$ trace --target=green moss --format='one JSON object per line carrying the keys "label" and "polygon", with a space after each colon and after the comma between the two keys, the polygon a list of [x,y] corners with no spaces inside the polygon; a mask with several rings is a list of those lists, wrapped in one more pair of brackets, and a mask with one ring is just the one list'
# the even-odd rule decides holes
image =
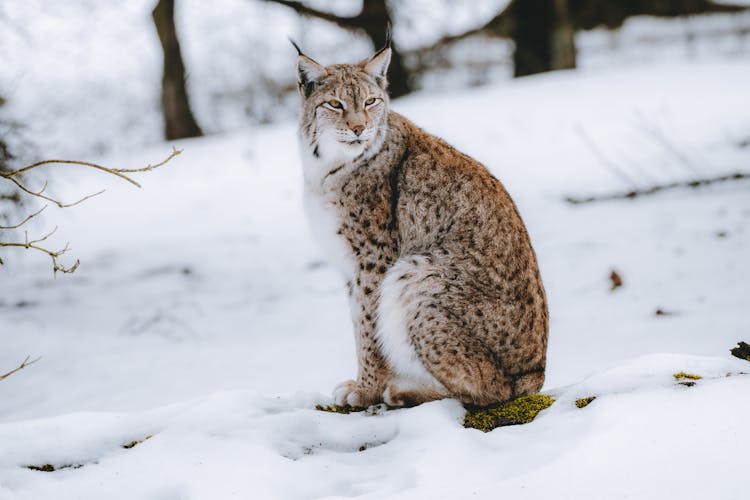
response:
{"label": "green moss", "polygon": [[682,380],[686,379],[691,380],[699,380],[703,378],[703,377],[699,375],[682,371],[677,373],[673,374],[674,379],[677,380]]}
{"label": "green moss", "polygon": [[45,464],[41,465],[28,465],[25,467],[31,470],[47,472],[53,472],[57,469],[51,464]]}
{"label": "green moss", "polygon": [[555,401],[551,396],[543,394],[535,394],[520,397],[493,407],[467,410],[464,420],[464,427],[478,429],[484,432],[488,432],[498,427],[512,425],[525,424],[534,420],[538,413],[552,405]]}
{"label": "green moss", "polygon": [[58,466],[57,467],[53,465],[48,463],[49,464],[37,465],[28,465],[24,466],[25,468],[36,471],[49,472],[53,472],[65,469],[77,469],[83,467],[84,464],[69,464]]}
{"label": "green moss", "polygon": [[589,405],[592,401],[596,399],[596,396],[592,396],[590,397],[580,398],[575,401],[576,406],[580,409],[585,407]]}
{"label": "green moss", "polygon": [[340,405],[333,404],[329,405],[315,405],[316,410],[320,411],[337,413],[344,414],[349,414],[355,412],[361,412],[366,410],[366,408],[350,406],[351,405]]}

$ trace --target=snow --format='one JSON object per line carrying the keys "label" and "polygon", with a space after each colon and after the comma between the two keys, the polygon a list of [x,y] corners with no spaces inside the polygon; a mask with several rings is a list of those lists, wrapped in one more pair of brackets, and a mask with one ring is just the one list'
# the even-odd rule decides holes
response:
{"label": "snow", "polygon": [[[551,324],[546,391],[558,401],[530,424],[483,433],[462,428],[462,406],[450,400],[375,414],[338,415],[313,410],[316,403],[329,403],[332,387],[355,374],[354,346],[344,286],[313,241],[302,210],[302,181],[293,122],[247,128],[235,133],[174,143],[183,153],[161,169],[140,176],[141,190],[93,171],[71,168],[53,179],[54,194],[69,199],[106,187],[108,192],[70,210],[48,210],[31,231],[61,226],[50,246],[72,242],[71,258],[82,259],[77,273],[53,279],[48,259],[29,252],[4,252],[0,276],[0,371],[13,368],[28,354],[42,359],[0,383],[0,499],[71,498],[406,498],[747,498],[742,481],[750,451],[749,363],[729,357],[728,349],[747,336],[750,200],[747,181],[628,200],[572,206],[563,197],[630,189],[630,184],[604,165],[603,156],[617,164],[637,185],[747,169],[750,148],[741,145],[750,135],[750,63],[720,59],[555,73],[462,92],[424,93],[394,102],[394,108],[488,165],[511,192],[529,229],[549,296]],[[146,149],[96,159],[111,166],[136,167],[160,161],[172,145],[159,144]],[[704,376],[692,387],[680,386],[672,375],[682,370]],[[610,292],[607,275],[614,268],[623,276],[624,287]],[[54,472],[31,471],[23,466],[48,464],[63,468]],[[597,396],[588,407],[577,409],[576,398]],[[127,450],[121,445],[154,436]]]}
{"label": "snow", "polygon": [[[456,401],[446,400],[375,415],[323,413],[310,408],[317,395],[264,397],[246,392],[217,393],[191,401],[144,412],[120,413],[77,413],[64,416],[6,424],[0,428],[4,452],[0,460],[4,492],[11,498],[339,498],[358,496],[369,498],[495,498],[499,491],[515,498],[662,498],[744,498],[738,479],[748,454],[746,433],[740,432],[750,411],[750,399],[738,396],[750,390],[750,376],[725,377],[725,371],[746,367],[744,362],[675,355],[651,356],[631,361],[564,390],[554,405],[530,424],[483,433],[460,427],[463,410]],[[669,371],[687,368],[717,377],[692,388],[676,387]],[[26,470],[18,464],[80,464],[52,473]],[[577,409],[572,399],[581,394],[597,394],[597,399],[584,409]],[[122,444],[152,436],[128,450]]]}

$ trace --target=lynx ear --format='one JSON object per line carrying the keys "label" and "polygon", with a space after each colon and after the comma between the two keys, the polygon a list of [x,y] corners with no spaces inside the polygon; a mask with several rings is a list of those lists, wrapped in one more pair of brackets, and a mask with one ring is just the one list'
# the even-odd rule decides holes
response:
{"label": "lynx ear", "polygon": [[391,57],[391,50],[390,45],[387,45],[363,64],[363,68],[369,75],[373,77],[379,86],[384,89],[387,87],[387,72]]}
{"label": "lynx ear", "polygon": [[316,87],[327,74],[326,69],[314,60],[303,54],[298,45],[290,38],[290,41],[298,52],[297,65],[297,73],[298,87],[301,94],[306,98],[310,96]]}

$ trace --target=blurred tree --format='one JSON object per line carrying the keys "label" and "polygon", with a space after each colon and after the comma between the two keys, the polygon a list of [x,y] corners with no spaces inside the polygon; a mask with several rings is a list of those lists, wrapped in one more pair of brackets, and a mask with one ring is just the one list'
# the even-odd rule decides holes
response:
{"label": "blurred tree", "polygon": [[[0,221],[8,217],[13,205],[20,205],[20,194],[17,189],[3,183],[0,189]],[[5,173],[11,171],[10,163],[13,157],[5,135],[5,130],[0,137],[0,176]],[[0,95],[0,107],[4,106],[6,100]],[[0,128],[5,129],[5,123],[0,121]]]}
{"label": "blurred tree", "polygon": [[[12,157],[10,153],[9,148],[5,140],[5,136],[0,136],[0,170],[7,170],[7,163]],[[5,105],[5,99],[0,95],[0,108]]]}
{"label": "blurred tree", "polygon": [[160,0],[151,14],[164,52],[164,63],[161,98],[162,102],[162,108],[165,124],[165,137],[169,140],[190,137],[202,136],[203,132],[197,123],[191,110],[185,80],[185,68],[183,62],[174,19],[174,0]]}
{"label": "blurred tree", "polygon": [[568,12],[568,0],[513,0],[509,7],[510,16],[513,20],[510,35],[515,44],[513,57],[515,77],[555,70],[576,68],[575,31]]}
{"label": "blurred tree", "polygon": [[619,28],[627,18],[640,15],[660,17],[676,17],[708,13],[735,12],[747,10],[749,6],[726,3],[717,3],[710,0],[512,0],[502,11],[483,25],[460,34],[445,37],[433,46],[420,50],[417,55],[448,46],[471,36],[480,35],[499,38],[511,38],[514,42],[514,76],[520,76],[558,69],[575,68],[575,32],[582,30],[590,30],[601,26],[611,29]]}
{"label": "blurred tree", "polygon": [[728,12],[737,12],[748,9],[748,6],[734,4],[724,1],[718,3],[711,0],[625,0],[613,1],[591,0],[568,0],[571,16],[576,30],[589,30],[601,26],[611,29],[620,28],[627,18],[639,15],[645,15],[659,17],[678,17],[698,14]]}
{"label": "blurred tree", "polygon": [[[360,31],[365,33],[372,42],[375,49],[381,48],[386,44],[387,32],[391,23],[391,16],[386,0],[364,0],[360,13],[351,17],[343,17],[309,7],[300,2],[291,0],[265,0],[292,8],[301,15],[322,19],[334,23],[342,28],[352,31]],[[410,73],[404,64],[402,54],[396,47],[392,45],[392,55],[388,73],[389,89],[391,97],[397,97],[407,94],[413,90]]]}

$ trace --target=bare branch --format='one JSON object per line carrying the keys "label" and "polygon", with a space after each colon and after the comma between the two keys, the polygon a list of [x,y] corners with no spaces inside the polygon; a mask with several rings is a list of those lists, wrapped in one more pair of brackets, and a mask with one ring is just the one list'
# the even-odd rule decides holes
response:
{"label": "bare branch", "polygon": [[28,222],[30,220],[38,215],[47,208],[47,204],[37,211],[27,216],[24,220],[19,223],[15,225],[7,226],[0,226],[0,230],[16,229],[22,226]]}
{"label": "bare branch", "polygon": [[88,162],[73,160],[64,160],[52,159],[50,160],[43,160],[14,171],[0,174],[4,177],[11,179],[16,176],[38,167],[49,164],[65,164],[86,166],[107,172],[122,178],[138,187],[141,187],[137,182],[124,175],[119,173],[112,169],[96,164]]}
{"label": "bare branch", "polygon": [[510,11],[509,5],[494,17],[482,25],[458,34],[445,36],[429,46],[419,48],[404,54],[411,56],[423,57],[434,52],[448,47],[463,40],[474,36],[481,35],[492,38],[510,39],[512,34],[513,20]]}
{"label": "bare branch", "polygon": [[[510,38],[512,23],[509,9],[505,8],[497,15],[482,25],[459,34],[446,36],[430,46],[415,50],[406,54],[411,55],[422,56],[453,44],[468,37],[481,34],[492,37],[505,38]],[[298,14],[323,20],[333,23],[344,29],[351,31],[356,31],[364,29],[367,23],[367,9],[363,9],[357,16],[347,17],[339,16],[310,7],[299,1],[289,0],[264,0],[269,3],[274,3],[291,8]]]}
{"label": "bare branch", "polygon": [[739,172],[715,177],[698,179],[657,185],[647,188],[633,190],[586,197],[575,197],[571,196],[564,198],[568,203],[575,204],[583,204],[602,201],[621,199],[630,199],[641,196],[649,195],[671,189],[686,188],[696,188],[729,181],[750,179],[750,173]]}
{"label": "bare branch", "polygon": [[29,362],[30,356],[27,356],[21,364],[16,368],[4,374],[0,375],[0,381],[1,381],[13,374],[30,365],[35,363],[41,359],[41,357],[38,357],[30,361]]}
{"label": "bare branch", "polygon": [[692,162],[688,156],[683,152],[679,148],[668,136],[666,132],[661,128],[652,120],[642,112],[637,113],[646,131],[645,136],[653,140],[665,149],[676,158],[679,163],[691,174],[697,177],[701,174],[700,168]]}
{"label": "bare branch", "polygon": [[145,167],[132,169],[108,169],[115,173],[132,173],[150,171],[160,167],[164,165],[170,161],[175,157],[182,153],[182,150],[179,150],[173,146],[173,150],[167,158],[161,162],[154,165],[149,164]]}
{"label": "bare branch", "polygon": [[75,272],[81,263],[78,259],[72,266],[67,267],[59,263],[57,259],[64,254],[69,251],[69,244],[66,244],[61,250],[53,251],[38,245],[38,243],[44,242],[56,232],[58,228],[56,226],[52,231],[41,237],[30,241],[27,234],[24,242],[0,242],[0,247],[17,247],[39,251],[46,254],[51,258],[53,267],[53,274],[56,275],[58,271],[66,274]]}
{"label": "bare branch", "polygon": [[129,169],[115,169],[89,162],[74,160],[45,160],[37,162],[17,170],[8,172],[0,172],[0,176],[12,182],[22,191],[32,196],[43,199],[54,204],[60,208],[68,208],[79,204],[95,196],[102,194],[105,190],[90,194],[81,198],[74,202],[66,203],[44,194],[47,187],[47,181],[39,191],[32,190],[16,178],[24,173],[44,165],[53,164],[63,164],[84,166],[103,171],[121,178],[140,188],[141,184],[124,174],[143,172],[153,170],[166,164],[183,151],[173,148],[171,154],[163,161],[154,165],[149,164],[145,167]]}
{"label": "bare branch", "polygon": [[[119,177],[140,188],[140,184],[124,173],[129,173],[149,171],[164,165],[178,155],[183,151],[173,147],[171,154],[163,161],[155,165],[149,165],[143,168],[129,169],[115,169],[89,162],[74,160],[61,160],[53,159],[40,161],[17,170],[5,173],[0,173],[0,176],[13,180],[13,178],[38,167],[49,164],[64,164],[85,166],[103,171]],[[45,190],[43,189],[39,192],[35,193],[27,191],[28,193],[36,196]]]}
{"label": "bare branch", "polygon": [[[53,203],[60,208],[68,208],[79,204],[95,196],[102,194],[104,190],[88,195],[72,203],[66,203],[44,194],[47,187],[46,181],[41,189],[34,191],[16,178],[27,172],[44,165],[55,164],[79,165],[103,171],[121,178],[140,188],[142,186],[126,174],[145,172],[153,170],[164,165],[182,152],[174,147],[171,153],[165,160],[153,165],[149,164],[145,167],[116,169],[89,162],[74,160],[44,160],[10,172],[0,172],[0,178],[4,178],[13,183],[22,191],[27,194]],[[71,273],[75,272],[80,264],[79,260],[69,267],[59,263],[57,259],[69,250],[68,243],[61,250],[51,250],[40,245],[55,233],[57,226],[52,231],[37,239],[29,240],[27,235],[23,242],[15,241],[0,241],[0,247],[15,247],[35,250],[46,254],[52,259],[53,272]],[[44,210],[47,206],[28,216],[18,224],[10,226],[0,226],[0,230],[17,229],[25,224]],[[0,257],[0,265],[5,264]]]}
{"label": "bare branch", "polygon": [[26,232],[25,235],[26,245],[39,243],[45,241],[50,237],[55,234],[58,228],[56,225],[56,227],[45,235],[35,240],[28,241],[28,235]]}
{"label": "bare branch", "polygon": [[275,3],[291,8],[299,14],[324,20],[336,24],[341,27],[348,30],[357,30],[362,27],[359,16],[351,17],[345,17],[337,16],[333,14],[315,9],[305,5],[302,2],[290,0],[265,0],[266,2]]}
{"label": "bare branch", "polygon": [[72,203],[65,203],[42,193],[46,190],[47,184],[46,180],[43,187],[39,191],[34,191],[28,188],[14,177],[4,176],[10,181],[14,183],[19,189],[28,194],[35,197],[40,198],[55,204],[60,208],[68,208],[79,204],[95,196],[102,194],[105,190],[100,191],[86,196]]}
{"label": "bare branch", "polygon": [[595,156],[600,160],[601,164],[609,169],[612,173],[634,189],[636,189],[637,183],[633,181],[623,168],[605,154],[590,137],[584,128],[577,124],[574,129]]}

